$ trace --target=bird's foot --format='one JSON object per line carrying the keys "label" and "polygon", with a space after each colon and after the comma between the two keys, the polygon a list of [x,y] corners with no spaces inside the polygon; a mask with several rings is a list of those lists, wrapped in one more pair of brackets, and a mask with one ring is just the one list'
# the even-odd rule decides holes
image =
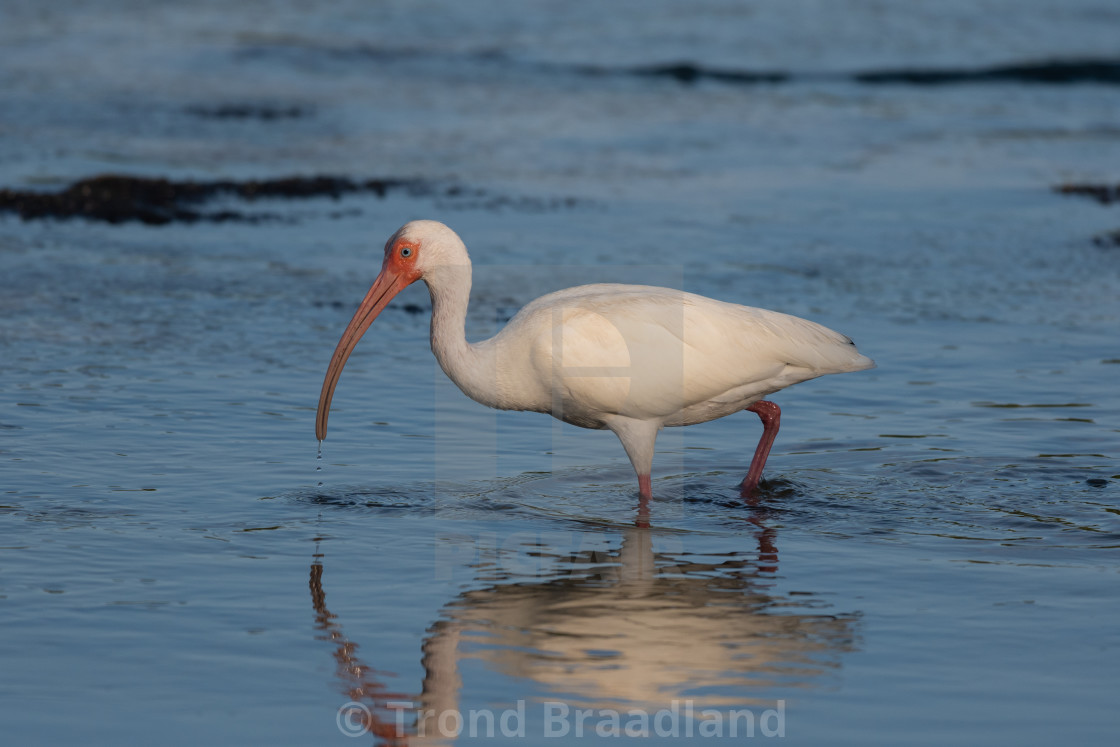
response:
{"label": "bird's foot", "polygon": [[740,497],[742,500],[754,503],[758,500],[762,483],[761,479],[750,480],[749,473],[740,484]]}

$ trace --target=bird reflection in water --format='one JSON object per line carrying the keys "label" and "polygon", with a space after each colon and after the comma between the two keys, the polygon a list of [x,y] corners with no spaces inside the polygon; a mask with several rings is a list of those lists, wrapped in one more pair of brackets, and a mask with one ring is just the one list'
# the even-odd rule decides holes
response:
{"label": "bird reflection in water", "polygon": [[[656,532],[636,527],[624,530],[617,551],[581,551],[555,560],[555,571],[541,576],[498,574],[484,588],[465,591],[445,606],[440,619],[429,628],[422,647],[424,679],[419,695],[389,691],[376,670],[357,657],[358,645],[346,637],[339,622],[326,606],[321,555],[311,565],[310,586],[319,638],[332,643],[344,694],[362,707],[355,712],[365,729],[389,744],[443,744],[438,716],[453,711],[462,714],[460,663],[471,658],[506,676],[533,681],[536,693],[543,691],[576,708],[643,709],[650,713],[691,698],[697,710],[772,702],[774,690],[812,686],[840,666],[840,655],[855,649],[859,616],[828,614],[827,605],[811,596],[772,592],[777,565],[776,530],[765,525],[764,515],[754,506],[756,552],[713,555],[655,553]],[[395,709],[407,704],[407,714]]]}

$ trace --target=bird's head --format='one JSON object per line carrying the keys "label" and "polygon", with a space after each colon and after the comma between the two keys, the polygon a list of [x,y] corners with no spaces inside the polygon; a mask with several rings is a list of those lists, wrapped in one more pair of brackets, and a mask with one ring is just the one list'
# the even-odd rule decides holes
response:
{"label": "bird's head", "polygon": [[465,245],[455,232],[440,222],[427,220],[407,222],[386,241],[381,270],[344,332],[330,361],[321,392],[316,419],[316,435],[320,441],[325,438],[331,400],[333,392],[345,363],[359,340],[372,323],[393,298],[407,286],[421,279],[431,284],[453,275],[469,277],[470,262]]}
{"label": "bird's head", "polygon": [[439,221],[420,220],[406,223],[386,241],[381,277],[388,273],[407,280],[406,285],[423,278],[429,282],[437,279],[445,270],[469,267],[469,257],[464,243],[454,231]]}

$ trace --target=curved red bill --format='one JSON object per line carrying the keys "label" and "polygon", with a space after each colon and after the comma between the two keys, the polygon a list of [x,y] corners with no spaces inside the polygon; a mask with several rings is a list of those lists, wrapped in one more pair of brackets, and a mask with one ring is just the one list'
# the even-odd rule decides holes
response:
{"label": "curved red bill", "polygon": [[387,262],[350,321],[335,350],[325,376],[321,391],[316,418],[316,435],[319,441],[325,439],[330,406],[334,390],[346,362],[359,340],[386,305],[403,289],[416,279],[401,273]]}

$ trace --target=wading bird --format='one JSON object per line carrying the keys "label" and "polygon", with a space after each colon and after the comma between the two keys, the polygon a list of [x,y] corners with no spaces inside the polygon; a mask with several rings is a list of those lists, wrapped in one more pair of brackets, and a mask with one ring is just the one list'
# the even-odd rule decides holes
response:
{"label": "wading bird", "polygon": [[471,264],[465,245],[453,230],[436,221],[413,221],[401,227],[386,243],[381,271],[341,337],[326,372],[317,410],[316,436],[324,440],[332,396],[343,367],[362,335],[394,296],[417,279],[427,283],[432,301],[431,348],[444,373],[470,398],[491,408],[541,412],[584,428],[612,430],[620,440],[636,472],[642,500],[651,497],[651,470],[656,435],[662,427],[698,424],[743,410],[755,412],[763,422],[763,433],[739,492],[746,499],[756,488],[779,426],[780,407],[762,398],[788,386],[823,375],[873,368],[873,361],[859,353],[851,339],[815,323],[781,313],[728,303],[677,290],[624,284],[588,284],[548,294],[523,307],[495,337],[476,343],[466,342],[465,323],[471,285]]}

